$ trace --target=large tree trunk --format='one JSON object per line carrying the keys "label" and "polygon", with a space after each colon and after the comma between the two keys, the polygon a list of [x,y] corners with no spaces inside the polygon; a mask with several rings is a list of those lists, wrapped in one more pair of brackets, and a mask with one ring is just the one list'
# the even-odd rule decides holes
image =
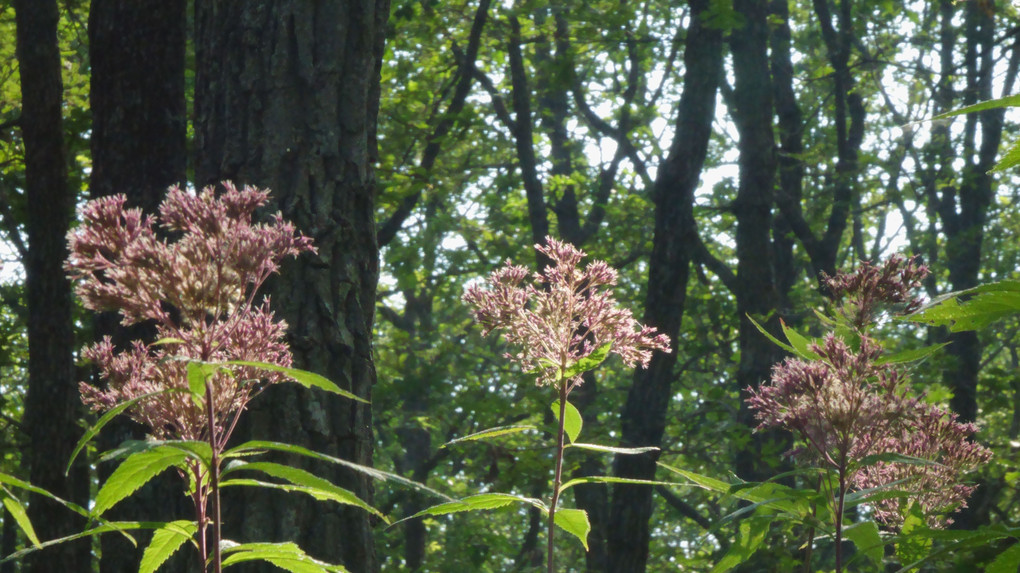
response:
{"label": "large tree trunk", "polygon": [[[686,42],[684,91],[681,99],[673,142],[668,155],[659,167],[653,191],[655,203],[655,232],[643,321],[670,336],[675,347],[683,315],[691,257],[698,243],[693,213],[693,197],[705,159],[715,111],[715,99],[722,71],[722,36],[720,30],[704,26],[701,18],[711,3],[707,0],[691,0],[692,11]],[[621,416],[623,446],[659,446],[664,432],[677,352],[668,354],[655,352],[648,369],[637,369]],[[649,550],[649,519],[651,515],[653,490],[646,486],[617,485],[613,488],[607,544],[609,572],[628,573],[645,572]],[[613,472],[616,477],[654,479],[657,454],[615,457]]]}
{"label": "large tree trunk", "polygon": [[[127,195],[129,205],[154,214],[168,186],[186,182],[185,38],[186,34],[186,1],[171,0],[155,3],[123,2],[119,0],[92,0],[89,18],[89,56],[91,67],[90,102],[93,117],[91,138],[92,158],[90,189],[93,198],[119,193]],[[144,520],[193,518],[193,508],[184,493],[187,485],[174,473],[165,473],[109,512],[110,518]],[[140,544],[133,545],[120,535],[102,536],[100,571],[129,571],[136,570],[149,536],[140,533]],[[117,313],[103,313],[95,319],[95,336],[111,335],[119,347],[136,338],[152,340],[155,331],[149,326],[121,327]],[[139,425],[121,417],[105,427],[97,441],[101,451],[112,449],[127,439],[141,439],[145,433]],[[161,570],[194,571],[195,565],[186,561],[193,554],[183,550]],[[105,480],[114,469],[115,463],[99,466],[100,479]]]}
{"label": "large tree trunk", "polygon": [[[58,10],[56,0],[20,0],[15,2],[18,54],[22,93],[21,124],[25,148],[28,252],[24,263],[26,275],[25,293],[28,308],[29,376],[23,423],[30,440],[22,462],[29,467],[30,482],[58,496],[85,505],[88,495],[87,465],[82,457],[66,478],[64,469],[80,433],[77,423],[80,413],[74,357],[71,286],[61,267],[67,255],[66,237],[74,209],[74,196],[67,182],[67,167],[62,118],[63,99],[60,55],[57,40]],[[60,537],[79,531],[85,524],[65,507],[34,495],[27,512],[41,540]],[[29,557],[27,572],[90,572],[89,544],[85,541],[60,545]]]}
{"label": "large tree trunk", "polygon": [[[197,181],[204,186],[224,179],[271,188],[276,206],[303,232],[313,237],[318,251],[286,266],[270,287],[275,309],[290,324],[289,338],[297,366],[325,375],[347,390],[369,399],[375,379],[371,342],[378,264],[375,223],[375,130],[378,107],[379,71],[388,7],[387,0],[333,0],[313,3],[299,0],[259,2],[202,2],[195,5],[197,73],[196,88]],[[263,541],[293,540],[317,558],[345,564],[352,571],[366,572],[377,569],[369,517],[363,510],[319,503],[302,498],[250,491],[228,499],[225,508],[229,537]],[[368,406],[322,393],[282,384],[253,402],[237,439],[254,437],[294,443],[367,466],[372,462],[371,410]],[[371,502],[373,485],[362,475],[314,464],[312,470]]]}
{"label": "large tree trunk", "polygon": [[[779,349],[755,328],[747,316],[763,320],[776,310],[778,301],[774,275],[771,233],[776,165],[774,137],[772,123],[771,80],[768,63],[768,5],[756,0],[738,0],[733,6],[743,17],[745,24],[730,40],[735,80],[731,113],[740,136],[739,181],[737,197],[733,209],[737,221],[736,240],[737,270],[735,297],[740,321],[739,336],[740,359],[736,379],[737,389],[756,387],[769,377],[772,366],[779,356]],[[746,450],[738,452],[735,466],[737,475],[743,479],[760,480],[770,477],[770,470],[761,467],[763,436],[756,433]],[[743,399],[739,416],[741,422],[750,429],[756,424]]]}

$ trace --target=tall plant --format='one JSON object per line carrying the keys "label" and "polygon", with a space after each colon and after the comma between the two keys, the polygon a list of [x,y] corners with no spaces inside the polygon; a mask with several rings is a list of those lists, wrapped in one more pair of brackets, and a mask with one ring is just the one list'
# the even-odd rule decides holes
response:
{"label": "tall plant", "polygon": [[907,372],[901,363],[928,355],[941,346],[896,356],[885,355],[882,345],[868,333],[884,312],[898,309],[910,313],[921,305],[912,294],[928,271],[915,260],[896,256],[879,267],[864,262],[854,273],[840,273],[823,281],[838,305],[833,317],[826,321],[832,331],[819,341],[809,341],[783,325],[790,344],[778,342],[795,356],[776,366],[770,381],[757,389],[749,388],[749,403],[760,423],[759,428],[782,427],[794,432],[802,442],[792,455],[835,475],[833,479],[820,479],[830,501],[834,530],[836,571],[843,571],[843,532],[847,495],[852,491],[886,490],[888,494],[876,498],[869,504],[877,522],[898,529],[912,513],[923,517],[929,527],[940,527],[952,521],[945,515],[964,506],[974,486],[963,483],[963,474],[990,460],[991,452],[970,439],[978,428],[958,421],[955,414],[910,394]]}
{"label": "tall plant", "polygon": [[[125,325],[153,322],[160,339],[150,344],[135,340],[126,348],[117,348],[108,337],[84,349],[83,355],[95,364],[108,385],[104,389],[81,383],[82,401],[104,415],[77,445],[74,455],[112,418],[123,413],[150,429],[150,439],[129,442],[100,459],[124,459],[100,489],[90,510],[64,503],[100,524],[76,536],[42,542],[36,537],[17,500],[4,488],[4,505],[11,507],[35,548],[94,534],[143,528],[156,530],[138,571],[152,573],[187,541],[195,545],[205,570],[219,571],[236,563],[260,559],[291,571],[345,571],[344,567],[316,561],[293,543],[235,543],[222,539],[220,492],[226,486],[254,486],[308,494],[318,499],[357,506],[386,520],[384,515],[348,491],[303,470],[257,457],[275,450],[341,464],[380,479],[401,478],[287,444],[261,441],[228,448],[229,438],[248,402],[270,385],[289,380],[360,400],[319,375],[290,368],[291,354],[284,340],[286,325],[274,318],[267,299],[257,300],[258,289],[284,259],[315,248],[278,214],[269,223],[253,223],[254,211],[267,202],[269,192],[225,183],[220,194],[209,188],[197,194],[173,187],[159,209],[159,217],[145,216],[137,209],[126,209],[123,195],[94,200],[82,210],[82,224],[69,235],[71,254],[65,269],[77,283],[77,294],[88,309],[119,312]],[[184,478],[196,512],[194,521],[154,522],[106,522],[102,514],[161,472],[172,467]],[[0,483],[32,491],[39,489],[2,474]],[[245,477],[258,471],[260,479]]]}

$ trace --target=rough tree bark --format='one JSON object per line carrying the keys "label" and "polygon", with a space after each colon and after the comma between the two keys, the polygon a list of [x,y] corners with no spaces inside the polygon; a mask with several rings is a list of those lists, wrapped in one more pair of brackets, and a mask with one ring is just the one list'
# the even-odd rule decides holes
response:
{"label": "rough tree bark", "polygon": [[[85,506],[88,498],[88,470],[84,458],[80,458],[67,477],[64,470],[80,432],[76,423],[81,414],[73,352],[75,344],[72,317],[71,286],[61,267],[68,254],[65,236],[70,226],[75,200],[67,181],[67,160],[62,117],[63,92],[60,55],[57,38],[58,10],[56,0],[17,0],[15,5],[17,45],[22,94],[21,125],[25,149],[25,190],[28,200],[26,228],[29,246],[24,264],[26,276],[25,293],[28,309],[29,377],[23,421],[29,442],[22,461],[33,484],[63,498]],[[24,570],[32,573],[91,571],[88,541],[58,545],[50,550],[31,554]],[[53,539],[79,531],[85,524],[63,506],[33,495],[27,512],[40,539]]]}
{"label": "rough tree bark", "polygon": [[[269,287],[275,309],[289,323],[289,339],[297,367],[320,373],[353,393],[369,399],[375,379],[371,342],[378,268],[374,171],[381,54],[389,9],[387,0],[334,0],[312,3],[301,0],[196,3],[196,177],[201,186],[227,179],[272,189],[275,206],[304,233],[312,237],[319,251],[287,265]],[[317,558],[345,564],[352,572],[377,570],[369,516],[360,510],[252,491],[225,502],[227,526],[232,537],[259,541],[293,540]],[[372,463],[371,407],[282,384],[254,401],[236,438],[259,437],[298,444],[368,466]],[[311,470],[371,501],[373,485],[362,475],[316,465]]]}
{"label": "rough tree bark", "polygon": [[[155,3],[122,2],[117,0],[92,0],[89,17],[90,105],[92,113],[90,194],[94,198],[120,193],[127,196],[128,205],[154,214],[168,186],[186,182],[186,142],[185,69],[186,1],[171,0]],[[188,519],[194,515],[184,491],[185,485],[175,473],[165,473],[113,509],[109,516],[118,519]],[[100,571],[130,571],[138,567],[148,537],[140,533],[140,543],[133,545],[120,535],[102,535]],[[121,327],[116,313],[103,313],[95,319],[95,336],[111,335],[119,347],[134,339],[154,339],[153,328],[142,325],[130,328]],[[140,426],[121,417],[105,427],[97,441],[100,451],[111,450],[127,439],[141,439],[146,434]],[[193,571],[196,565],[187,563],[194,556],[184,550],[162,568],[169,571]],[[115,463],[98,467],[101,481],[113,471]]]}
{"label": "rough tree bark", "polygon": [[[770,316],[777,307],[778,299],[775,284],[771,235],[776,161],[772,121],[771,80],[768,63],[768,5],[754,0],[737,0],[733,8],[744,17],[744,26],[730,37],[735,81],[731,113],[739,133],[739,175],[738,192],[733,208],[737,222],[736,239],[737,271],[735,294],[740,322],[739,335],[740,358],[736,379],[737,389],[756,387],[769,377],[772,366],[780,355],[777,347],[759,332],[749,319],[749,315],[760,321]],[[771,473],[760,465],[760,449],[767,437],[756,434],[745,450],[737,453],[735,466],[737,475],[746,480],[765,480]],[[742,399],[739,420],[749,428],[756,426],[753,416]]]}
{"label": "rough tree bark", "polygon": [[[705,159],[715,111],[715,100],[722,72],[722,34],[720,30],[705,26],[701,19],[711,3],[707,0],[692,0],[690,22],[686,37],[684,89],[680,103],[674,137],[669,153],[659,167],[652,191],[655,203],[655,232],[643,322],[655,327],[675,341],[682,322],[691,258],[698,242],[693,212],[693,197]],[[665,427],[677,354],[656,352],[648,368],[636,370],[621,417],[623,446],[660,446]],[[649,520],[652,510],[653,489],[643,486],[617,485],[613,488],[607,541],[608,571],[622,573],[644,572],[646,568],[649,549]],[[657,454],[635,456],[616,456],[612,473],[618,477],[654,480]]]}

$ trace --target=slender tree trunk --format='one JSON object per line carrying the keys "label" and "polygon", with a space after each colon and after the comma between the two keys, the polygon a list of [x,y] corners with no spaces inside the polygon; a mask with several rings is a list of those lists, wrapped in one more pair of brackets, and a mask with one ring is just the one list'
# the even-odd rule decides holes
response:
{"label": "slender tree trunk", "polygon": [[[17,45],[22,93],[22,132],[25,146],[28,253],[24,264],[26,275],[25,294],[28,308],[29,376],[23,424],[30,441],[23,457],[32,484],[85,506],[88,495],[87,465],[81,457],[67,477],[64,470],[80,432],[76,423],[81,415],[73,353],[75,344],[72,317],[71,286],[61,267],[67,256],[66,236],[74,209],[74,195],[67,183],[67,156],[63,131],[61,62],[57,39],[58,9],[56,0],[19,0],[15,2]],[[28,557],[26,572],[85,572],[91,570],[88,541],[63,544]],[[76,532],[85,525],[65,507],[33,495],[27,512],[40,539],[53,539]]]}
{"label": "slender tree trunk", "polygon": [[[127,195],[128,205],[154,214],[168,186],[186,182],[185,38],[186,34],[186,3],[182,0],[171,0],[155,3],[124,2],[117,0],[93,0],[89,8],[89,56],[91,67],[90,102],[92,113],[90,193],[95,198],[118,193]],[[164,520],[193,518],[193,510],[185,492],[186,484],[174,473],[163,474],[114,508],[108,515],[115,519]],[[137,568],[149,536],[139,532],[137,546],[117,534],[101,536],[101,571],[129,571]],[[145,325],[123,328],[116,313],[103,313],[95,318],[95,336],[111,335],[120,348],[133,339],[153,340],[155,330]],[[105,427],[97,441],[100,451],[111,450],[127,439],[143,439],[145,432],[135,423],[121,417]],[[197,562],[190,551],[181,551],[161,570],[172,571],[194,571]],[[99,466],[100,480],[105,480],[116,467],[113,463]]]}
{"label": "slender tree trunk", "polygon": [[[722,71],[722,36],[719,30],[704,26],[701,18],[710,5],[709,0],[693,0],[685,52],[685,81],[676,124],[676,132],[668,155],[659,167],[653,190],[655,205],[655,232],[643,322],[669,335],[675,349],[684,309],[691,257],[698,242],[693,215],[693,196],[705,159],[715,111],[715,99]],[[659,446],[664,432],[677,352],[667,354],[655,352],[648,368],[636,370],[621,417],[623,446]],[[638,573],[645,571],[648,557],[653,490],[646,486],[617,485],[613,488],[607,544],[609,572]],[[612,473],[617,477],[654,479],[657,455],[616,456]]]}
{"label": "slender tree trunk", "polygon": [[[287,320],[296,366],[322,374],[357,395],[369,398],[375,379],[371,342],[378,268],[374,172],[380,65],[388,8],[387,0],[332,0],[313,3],[300,0],[256,2],[196,2],[196,91],[197,181],[204,186],[225,179],[272,189],[275,204],[300,230],[313,238],[318,251],[286,266],[270,286],[276,311]],[[323,504],[298,497],[251,491],[224,498],[228,537],[262,541],[294,540],[316,558],[345,564],[352,571],[369,572],[377,569],[369,516],[360,509]],[[372,464],[371,407],[326,394],[281,384],[253,402],[236,439],[255,437],[293,443],[366,465]],[[316,464],[308,467],[371,502],[373,485],[361,474]]]}

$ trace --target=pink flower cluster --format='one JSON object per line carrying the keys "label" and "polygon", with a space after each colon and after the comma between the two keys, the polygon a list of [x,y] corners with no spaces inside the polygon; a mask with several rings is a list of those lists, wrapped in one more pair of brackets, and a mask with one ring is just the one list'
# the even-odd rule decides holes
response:
{"label": "pink flower cluster", "polygon": [[[65,266],[85,307],[97,311],[118,311],[125,326],[149,321],[156,326],[158,345],[134,341],[129,349],[117,349],[108,337],[84,349],[83,355],[97,366],[109,385],[105,391],[83,382],[79,386],[85,403],[97,411],[107,410],[124,401],[168,388],[187,390],[187,360],[217,361],[234,360],[258,361],[289,367],[292,355],[284,341],[285,323],[275,320],[266,299],[256,306],[254,293],[285,257],[314,250],[310,239],[299,234],[277,214],[269,224],[252,223],[253,212],[268,201],[268,191],[248,187],[238,189],[227,181],[221,194],[208,187],[197,194],[173,187],[161,205],[158,218],[125,207],[126,197],[118,195],[90,201],[82,211],[82,223],[69,234],[70,256]],[[186,392],[168,392],[143,400],[127,411],[133,419],[148,426],[157,438],[208,439],[204,414]],[[281,381],[283,375],[247,367],[215,373],[211,383],[216,424],[222,431],[264,383]]]}
{"label": "pink flower cluster", "polygon": [[[791,357],[774,368],[771,380],[757,389],[748,388],[748,401],[762,428],[782,427],[797,433],[807,446],[795,453],[837,472],[848,486],[858,489],[885,487],[907,492],[906,503],[918,503],[933,527],[950,522],[942,515],[963,508],[974,487],[961,482],[964,474],[989,460],[992,452],[970,440],[977,427],[959,422],[955,414],[910,396],[907,376],[901,368],[881,363],[882,347],[863,332],[884,305],[905,304],[907,309],[916,308],[919,302],[910,295],[928,271],[914,260],[895,256],[880,268],[866,263],[854,273],[824,279],[835,297],[846,298],[840,312],[859,340],[858,350],[832,333],[810,348],[819,358],[811,361]],[[891,526],[900,524],[904,515],[904,498],[889,498],[872,503],[876,520]]]}
{"label": "pink flower cluster", "polygon": [[463,299],[473,307],[474,318],[482,325],[486,334],[496,329],[503,329],[508,340],[520,350],[515,354],[506,354],[508,358],[519,364],[523,370],[537,373],[537,383],[550,385],[565,382],[571,387],[580,381],[580,374],[567,381],[561,381],[560,373],[606,344],[630,366],[647,366],[653,350],[670,351],[668,337],[636,322],[629,311],[617,307],[611,289],[605,288],[616,284],[617,273],[604,261],[592,261],[582,270],[578,266],[585,253],[570,244],[546,237],[546,245],[534,245],[537,250],[548,257],[553,263],[531,277],[534,284],[526,283],[530,273],[523,267],[507,263],[489,276],[490,289],[474,286],[467,289]]}

